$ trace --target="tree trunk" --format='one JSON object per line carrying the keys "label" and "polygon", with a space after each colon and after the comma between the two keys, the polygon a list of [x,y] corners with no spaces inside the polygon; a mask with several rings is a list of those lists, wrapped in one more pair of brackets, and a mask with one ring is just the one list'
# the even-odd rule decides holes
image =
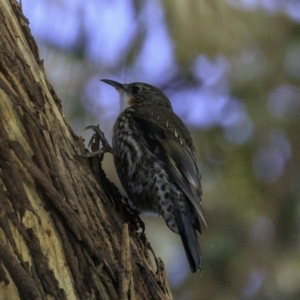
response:
{"label": "tree trunk", "polygon": [[73,133],[63,115],[60,101],[46,78],[42,62],[39,58],[37,46],[30,32],[27,19],[23,16],[18,3],[13,0],[0,0],[0,7],[0,183],[0,299],[168,299],[172,299],[161,260],[154,257],[155,267],[150,263],[149,252],[150,247],[145,237],[139,238],[136,228],[118,207],[124,205],[122,198],[112,187],[110,182],[103,175],[101,180],[95,177],[87,159],[77,159],[73,156],[84,153],[83,141]]}

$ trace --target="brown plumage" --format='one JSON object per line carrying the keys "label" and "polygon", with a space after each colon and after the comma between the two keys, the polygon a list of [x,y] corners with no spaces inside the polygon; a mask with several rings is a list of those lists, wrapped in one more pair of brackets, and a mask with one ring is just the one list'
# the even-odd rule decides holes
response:
{"label": "brown plumage", "polygon": [[184,247],[192,272],[196,271],[201,269],[201,254],[196,232],[202,233],[199,216],[206,225],[204,214],[200,204],[202,191],[201,186],[201,178],[197,163],[195,151],[190,134],[181,119],[174,113],[170,102],[166,96],[157,88],[148,84],[142,83],[121,84],[111,80],[101,80],[114,87],[120,92],[121,112],[114,126],[113,135],[113,152],[115,165],[121,182],[134,206],[141,212],[154,212],[162,216],[171,230],[181,236]]}

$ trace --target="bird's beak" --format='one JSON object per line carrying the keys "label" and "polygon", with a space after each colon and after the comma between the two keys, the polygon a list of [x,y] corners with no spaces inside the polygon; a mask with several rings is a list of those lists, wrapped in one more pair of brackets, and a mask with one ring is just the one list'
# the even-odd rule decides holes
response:
{"label": "bird's beak", "polygon": [[122,84],[113,80],[105,79],[100,80],[112,86],[119,92],[120,100],[120,110],[123,111],[127,108],[133,105],[134,103],[133,99],[128,91],[128,85],[126,84]]}
{"label": "bird's beak", "polygon": [[122,84],[118,82],[112,80],[106,79],[102,79],[100,80],[112,86],[118,90],[119,92],[123,91],[126,92],[126,88],[125,85]]}

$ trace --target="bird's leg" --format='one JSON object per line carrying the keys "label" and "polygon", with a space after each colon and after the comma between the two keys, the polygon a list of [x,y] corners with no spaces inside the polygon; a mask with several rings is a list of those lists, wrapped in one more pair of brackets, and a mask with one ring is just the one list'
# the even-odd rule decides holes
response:
{"label": "bird's leg", "polygon": [[[93,152],[89,153],[84,157],[90,157],[97,156],[99,153],[100,157],[100,159],[102,162],[104,154],[108,152],[110,153],[114,152],[112,151],[112,147],[109,144],[103,132],[102,130],[101,132],[99,125],[95,126],[94,125],[90,125],[85,128],[85,130],[90,129],[91,129],[95,132],[94,133],[89,142],[88,146],[91,147],[91,148]],[[99,145],[100,141],[102,145],[102,147],[103,148],[99,149]]]}
{"label": "bird's leg", "polygon": [[[96,125],[90,125],[85,128],[85,130],[88,129],[92,129],[94,132],[88,144],[89,147],[91,147],[92,152],[87,152],[86,154],[82,155],[75,155],[75,157],[84,158],[91,158],[99,155],[101,162],[103,159],[103,157],[105,153],[113,153],[112,147],[109,144],[103,132],[100,130],[99,125],[95,126]],[[100,145],[99,147],[100,141],[102,143],[102,147],[100,150]]]}
{"label": "bird's leg", "polygon": [[[103,132],[100,130],[99,125],[95,126],[94,125],[90,125],[85,128],[85,130],[87,129],[91,129],[95,132],[94,133],[91,138],[88,145],[91,148],[92,152],[88,152],[83,155],[75,155],[75,157],[80,158],[88,158],[90,162],[92,168],[95,175],[99,178],[102,172],[101,163],[103,161],[104,155],[106,152],[112,153],[112,148],[109,144]],[[102,145],[101,149],[100,147],[100,141]]]}
{"label": "bird's leg", "polygon": [[139,239],[144,235],[145,229],[145,225],[143,221],[141,220],[140,215],[136,208],[132,205],[131,205],[129,201],[126,197],[122,197],[121,200],[122,213],[126,215],[126,218],[130,219],[134,226],[137,230],[141,229],[141,231],[138,236],[138,240]]}

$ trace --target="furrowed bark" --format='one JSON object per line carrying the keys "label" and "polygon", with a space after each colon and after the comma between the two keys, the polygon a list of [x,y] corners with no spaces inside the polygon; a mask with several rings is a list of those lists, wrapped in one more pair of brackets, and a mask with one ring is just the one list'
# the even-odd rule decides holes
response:
{"label": "furrowed bark", "polygon": [[125,217],[118,205],[123,199],[119,193],[114,192],[105,176],[95,177],[87,159],[78,159],[73,156],[84,154],[83,140],[74,134],[63,115],[61,103],[46,78],[42,62],[39,57],[37,46],[29,30],[28,23],[16,1],[2,0],[0,4],[0,173],[0,299],[173,299],[165,276],[164,267],[160,260],[155,257],[157,265],[153,266],[149,257],[149,245],[145,237],[139,238],[135,225]]}

